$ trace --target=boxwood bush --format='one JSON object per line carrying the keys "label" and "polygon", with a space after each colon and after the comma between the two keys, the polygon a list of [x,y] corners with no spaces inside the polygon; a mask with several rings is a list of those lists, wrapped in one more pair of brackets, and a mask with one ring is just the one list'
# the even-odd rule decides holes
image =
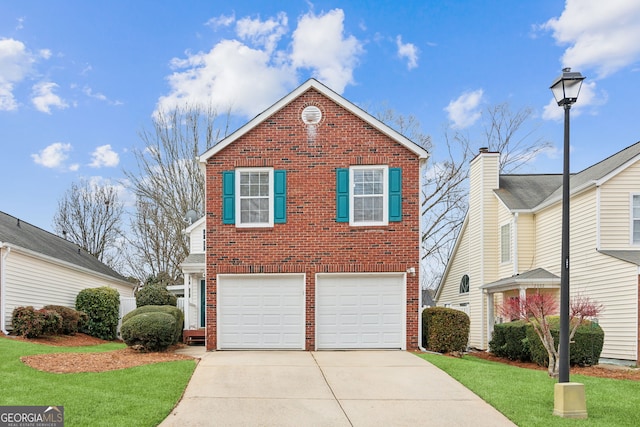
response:
{"label": "boxwood bush", "polygon": [[36,310],[31,306],[25,307],[17,307],[13,310],[12,317],[12,322],[13,332],[18,335],[24,336],[28,338],[35,338],[44,335],[57,335],[62,329],[62,317],[57,312],[45,309]]}
{"label": "boxwood bush", "polygon": [[120,299],[118,291],[109,287],[99,287],[97,288],[90,288],[80,291],[76,298],[76,309],[87,314],[88,319],[81,329],[81,331],[95,337],[106,340],[114,340],[117,336],[117,329],[119,318],[119,313]]}
{"label": "boxwood bush", "polygon": [[[604,332],[598,324],[586,320],[584,324],[578,327],[569,348],[570,365],[589,366],[598,364],[604,341]],[[527,327],[527,336],[530,344],[531,360],[541,366],[548,366],[548,356],[547,352],[532,326]],[[550,316],[548,319],[556,350],[558,348],[559,338],[559,316]]]}
{"label": "boxwood bush", "polygon": [[67,335],[75,335],[78,331],[81,325],[83,320],[86,316],[83,317],[81,313],[71,308],[63,306],[57,305],[48,305],[43,308],[46,310],[54,311],[60,315],[62,319],[62,324],[61,328],[60,333]]}
{"label": "boxwood bush", "polygon": [[161,284],[151,283],[147,283],[135,293],[136,302],[136,306],[140,307],[148,305],[162,305],[177,306],[177,297],[167,290],[166,287]]}
{"label": "boxwood bush", "polygon": [[173,340],[172,344],[178,343],[181,339],[184,325],[184,315],[181,309],[174,306],[162,305],[145,305],[134,310],[128,313],[123,317],[122,322],[123,326],[132,318],[140,314],[158,312],[168,314],[174,317],[176,322],[173,334]]}
{"label": "boxwood bush", "polygon": [[431,307],[424,310],[422,315],[423,329],[423,346],[428,350],[443,353],[458,351],[463,351],[466,349],[469,337],[470,320],[467,314],[461,311],[449,308],[439,307]]}
{"label": "boxwood bush", "polygon": [[152,312],[142,313],[131,317],[122,325],[121,332],[123,341],[129,346],[138,347],[145,351],[161,351],[165,350],[174,343],[176,324],[176,320],[173,315],[166,313],[156,311]]}
{"label": "boxwood bush", "polygon": [[531,327],[523,320],[516,321],[494,325],[494,329],[492,339],[489,343],[490,351],[497,356],[507,358],[511,360],[526,361],[531,361],[531,354],[529,348],[529,342],[527,336],[527,329]]}

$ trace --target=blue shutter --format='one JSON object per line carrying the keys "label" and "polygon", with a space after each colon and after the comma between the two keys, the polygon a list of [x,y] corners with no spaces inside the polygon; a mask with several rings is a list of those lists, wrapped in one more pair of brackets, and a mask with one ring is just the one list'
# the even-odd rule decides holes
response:
{"label": "blue shutter", "polygon": [[402,220],[402,177],[401,168],[389,168],[389,222],[398,222]]}
{"label": "blue shutter", "polygon": [[349,222],[349,168],[340,168],[336,170],[336,222]]}
{"label": "blue shutter", "polygon": [[223,171],[223,194],[222,214],[223,224],[235,224],[235,171]]}
{"label": "blue shutter", "polygon": [[286,170],[274,170],[274,223],[286,223]]}

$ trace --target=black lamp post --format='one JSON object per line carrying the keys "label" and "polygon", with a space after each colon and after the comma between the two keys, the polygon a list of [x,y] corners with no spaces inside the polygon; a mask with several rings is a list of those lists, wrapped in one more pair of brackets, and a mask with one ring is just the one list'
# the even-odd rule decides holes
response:
{"label": "black lamp post", "polygon": [[560,309],[559,371],[559,383],[569,383],[569,300],[570,296],[569,287],[569,204],[570,190],[569,186],[570,168],[569,148],[570,122],[570,109],[572,104],[576,102],[579,94],[584,77],[578,72],[571,72],[571,68],[564,68],[562,75],[558,77],[550,87],[559,106],[564,106],[564,156],[563,179],[562,218],[562,253]]}

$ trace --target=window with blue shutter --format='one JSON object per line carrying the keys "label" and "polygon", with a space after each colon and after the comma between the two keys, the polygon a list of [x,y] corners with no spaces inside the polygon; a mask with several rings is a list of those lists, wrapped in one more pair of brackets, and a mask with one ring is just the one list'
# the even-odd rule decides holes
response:
{"label": "window with blue shutter", "polygon": [[271,227],[276,223],[286,223],[286,171],[269,168],[240,168],[233,171],[223,171],[223,191],[222,218],[224,224],[234,224],[239,227]]}
{"label": "window with blue shutter", "polygon": [[389,168],[383,165],[359,165],[348,168],[336,168],[336,222],[348,222],[354,226],[386,225],[390,222],[402,222],[402,168]]}

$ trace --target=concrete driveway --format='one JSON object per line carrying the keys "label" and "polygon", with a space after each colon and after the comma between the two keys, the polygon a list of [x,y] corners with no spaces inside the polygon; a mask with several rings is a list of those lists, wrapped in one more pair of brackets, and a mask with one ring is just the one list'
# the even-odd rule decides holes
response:
{"label": "concrete driveway", "polygon": [[418,426],[515,426],[508,419],[459,383],[431,364],[408,352],[396,351],[332,351],[312,352],[260,351],[232,352],[207,352],[198,365],[181,401],[160,426]]}

